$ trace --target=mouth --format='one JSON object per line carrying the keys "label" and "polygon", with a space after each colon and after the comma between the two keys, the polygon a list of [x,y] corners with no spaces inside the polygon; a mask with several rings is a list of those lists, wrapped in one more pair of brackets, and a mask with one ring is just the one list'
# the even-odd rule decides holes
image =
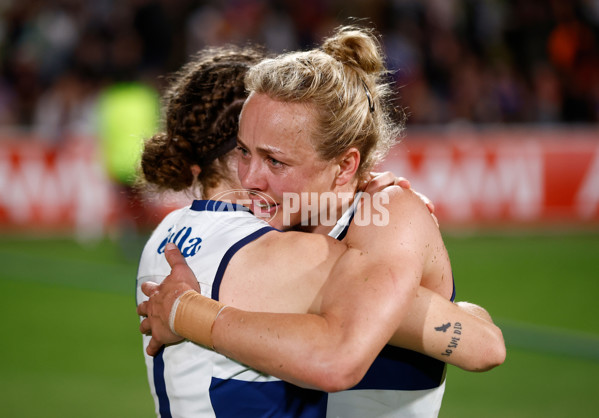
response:
{"label": "mouth", "polygon": [[277,211],[280,204],[275,202],[268,202],[264,200],[258,199],[252,199],[252,205],[251,209],[254,214],[259,217],[272,217]]}

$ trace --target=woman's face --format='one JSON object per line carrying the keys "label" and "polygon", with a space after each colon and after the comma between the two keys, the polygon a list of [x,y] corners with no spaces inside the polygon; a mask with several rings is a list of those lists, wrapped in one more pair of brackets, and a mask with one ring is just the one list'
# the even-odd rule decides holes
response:
{"label": "woman's face", "polygon": [[241,114],[238,145],[239,154],[238,163],[238,173],[242,186],[250,191],[252,202],[251,210],[258,216],[266,219],[273,226],[280,229],[287,229],[306,221],[316,213],[329,208],[319,208],[320,195],[334,190],[338,165],[321,159],[313,147],[310,137],[314,124],[313,116],[305,105],[296,103],[285,103],[273,100],[264,94],[252,94],[248,99]]}

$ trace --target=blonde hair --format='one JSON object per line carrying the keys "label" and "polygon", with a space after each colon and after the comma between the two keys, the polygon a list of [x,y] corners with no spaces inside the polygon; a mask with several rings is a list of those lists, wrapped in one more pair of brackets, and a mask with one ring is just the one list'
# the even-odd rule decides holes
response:
{"label": "blonde hair", "polygon": [[403,117],[397,118],[397,113],[390,101],[391,91],[390,84],[385,81],[386,71],[379,42],[372,31],[355,26],[342,26],[330,37],[325,40],[321,48],[308,51],[283,54],[271,59],[267,59],[251,68],[246,77],[246,86],[249,91],[268,95],[272,99],[285,102],[304,103],[312,109],[316,123],[311,133],[316,151],[323,160],[331,161],[350,148],[355,147],[360,151],[361,161],[357,174],[358,178],[363,178],[387,153],[390,148],[399,138],[403,129]]}

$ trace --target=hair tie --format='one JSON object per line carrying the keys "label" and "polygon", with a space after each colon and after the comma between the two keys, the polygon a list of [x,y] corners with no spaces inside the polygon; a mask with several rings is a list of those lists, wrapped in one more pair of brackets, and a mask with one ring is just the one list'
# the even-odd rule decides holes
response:
{"label": "hair tie", "polygon": [[370,93],[370,91],[367,85],[364,81],[365,80],[361,80],[368,100],[368,104],[370,112],[371,113],[373,113],[375,110],[374,102]]}
{"label": "hair tie", "polygon": [[215,147],[215,148],[205,154],[198,162],[202,167],[207,165],[216,159],[226,154],[235,148],[237,144],[237,137],[238,136],[234,135]]}

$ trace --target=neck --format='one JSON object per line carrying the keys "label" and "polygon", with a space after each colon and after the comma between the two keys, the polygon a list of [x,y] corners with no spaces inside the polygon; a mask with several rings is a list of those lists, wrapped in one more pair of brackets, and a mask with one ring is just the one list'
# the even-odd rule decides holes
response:
{"label": "neck", "polygon": [[[302,230],[306,232],[317,233],[327,235],[334,227],[336,223],[349,207],[353,204],[355,195],[358,190],[358,182],[354,181],[342,187],[337,188],[335,191],[337,197],[335,201],[335,222],[328,222],[325,224],[319,221],[318,225],[314,226],[309,226]],[[325,213],[324,217],[328,219]]]}
{"label": "neck", "polygon": [[243,191],[239,185],[232,185],[227,182],[220,182],[216,187],[208,188],[203,189],[202,197],[205,199],[212,200],[224,201],[237,204],[247,204],[248,200],[247,193]]}

